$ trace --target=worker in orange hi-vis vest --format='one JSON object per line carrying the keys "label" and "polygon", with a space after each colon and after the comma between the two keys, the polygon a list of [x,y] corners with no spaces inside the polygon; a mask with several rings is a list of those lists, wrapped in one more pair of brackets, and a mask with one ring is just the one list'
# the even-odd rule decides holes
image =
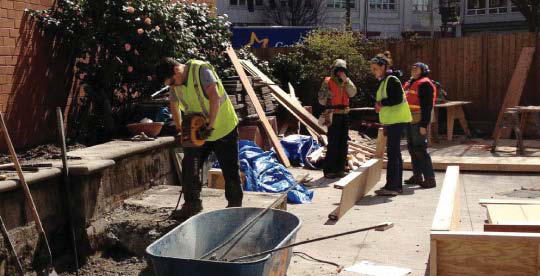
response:
{"label": "worker in orange hi-vis vest", "polygon": [[436,184],[432,161],[427,149],[428,144],[427,129],[430,123],[432,111],[435,104],[437,90],[436,87],[428,76],[430,72],[428,65],[418,62],[413,65],[411,71],[411,78],[403,87],[406,93],[406,97],[412,114],[413,120],[406,128],[408,149],[411,156],[413,171],[413,175],[410,179],[405,180],[405,184],[414,185],[419,185],[423,188],[434,188]]}
{"label": "worker in orange hi-vis vest", "polygon": [[358,91],[348,76],[347,64],[345,60],[339,59],[334,61],[331,76],[325,78],[320,89],[318,97],[320,104],[327,108],[322,115],[324,125],[328,126],[328,143],[326,156],[323,169],[325,177],[330,178],[336,178],[343,177],[347,160],[348,148],[349,116],[349,98],[354,97]]}

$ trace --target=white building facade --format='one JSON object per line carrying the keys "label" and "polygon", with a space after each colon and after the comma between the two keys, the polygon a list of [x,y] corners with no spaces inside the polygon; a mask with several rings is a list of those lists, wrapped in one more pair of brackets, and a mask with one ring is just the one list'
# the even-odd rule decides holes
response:
{"label": "white building facade", "polygon": [[[365,32],[367,27],[368,35],[372,37],[389,38],[397,38],[401,37],[401,33],[407,31],[413,31],[418,33],[422,36],[430,36],[432,31],[436,33],[440,32],[440,17],[438,11],[438,0],[351,0],[352,5],[351,14],[351,23],[353,30]],[[217,0],[217,10],[220,15],[227,14],[231,22],[238,26],[260,26],[271,25],[267,19],[264,11],[268,0],[254,0],[254,12],[248,11],[247,0]],[[345,24],[346,17],[345,0],[324,0],[322,15],[319,25],[324,28],[342,28]],[[286,5],[286,0],[275,0],[276,3]],[[433,9],[430,8],[433,1]]]}

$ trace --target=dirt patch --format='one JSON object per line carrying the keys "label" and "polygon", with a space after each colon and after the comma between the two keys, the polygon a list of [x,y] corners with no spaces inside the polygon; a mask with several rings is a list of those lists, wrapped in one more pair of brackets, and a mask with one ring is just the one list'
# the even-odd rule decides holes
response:
{"label": "dirt patch", "polygon": [[[44,144],[28,150],[17,154],[20,162],[30,161],[35,162],[43,161],[44,160],[57,159],[61,159],[61,149],[57,145],[51,144]],[[9,154],[0,154],[0,164],[4,164],[12,162],[11,158]],[[77,149],[84,148],[87,146],[77,143],[68,146],[68,152]]]}
{"label": "dirt patch", "polygon": [[[119,257],[116,251],[111,255],[97,256],[89,258],[84,266],[79,269],[79,276],[94,276],[98,275],[103,276],[122,276],[127,275],[150,276],[154,276],[153,270],[151,266],[144,258],[130,256],[128,255],[120,255]],[[66,272],[58,274],[61,276],[75,276],[76,272]]]}

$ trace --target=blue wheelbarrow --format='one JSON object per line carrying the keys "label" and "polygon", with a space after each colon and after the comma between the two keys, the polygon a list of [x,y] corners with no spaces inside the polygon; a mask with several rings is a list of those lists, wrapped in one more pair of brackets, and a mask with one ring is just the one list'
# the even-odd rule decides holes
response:
{"label": "blue wheelbarrow", "polygon": [[[146,250],[152,261],[154,271],[157,276],[265,276],[285,276],[292,256],[292,247],[249,259],[245,259],[241,262],[232,262],[201,259],[205,254],[216,248],[224,241],[232,237],[242,226],[256,218],[264,209],[260,208],[230,208],[201,214],[189,219],[150,245]],[[301,226],[301,221],[296,215],[280,210],[270,209],[260,220],[249,229],[227,254],[229,260],[256,253],[267,251],[294,243],[297,233]]]}

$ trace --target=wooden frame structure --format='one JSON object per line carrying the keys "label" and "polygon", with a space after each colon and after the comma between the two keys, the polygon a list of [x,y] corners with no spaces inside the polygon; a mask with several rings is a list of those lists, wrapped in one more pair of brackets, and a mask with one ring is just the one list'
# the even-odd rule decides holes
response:
{"label": "wooden frame structure", "polygon": [[461,189],[459,173],[459,167],[453,166],[447,168],[446,175],[430,234],[431,249],[430,256],[430,276],[540,276],[540,233],[505,232],[481,232],[459,231],[460,217],[460,193]]}

